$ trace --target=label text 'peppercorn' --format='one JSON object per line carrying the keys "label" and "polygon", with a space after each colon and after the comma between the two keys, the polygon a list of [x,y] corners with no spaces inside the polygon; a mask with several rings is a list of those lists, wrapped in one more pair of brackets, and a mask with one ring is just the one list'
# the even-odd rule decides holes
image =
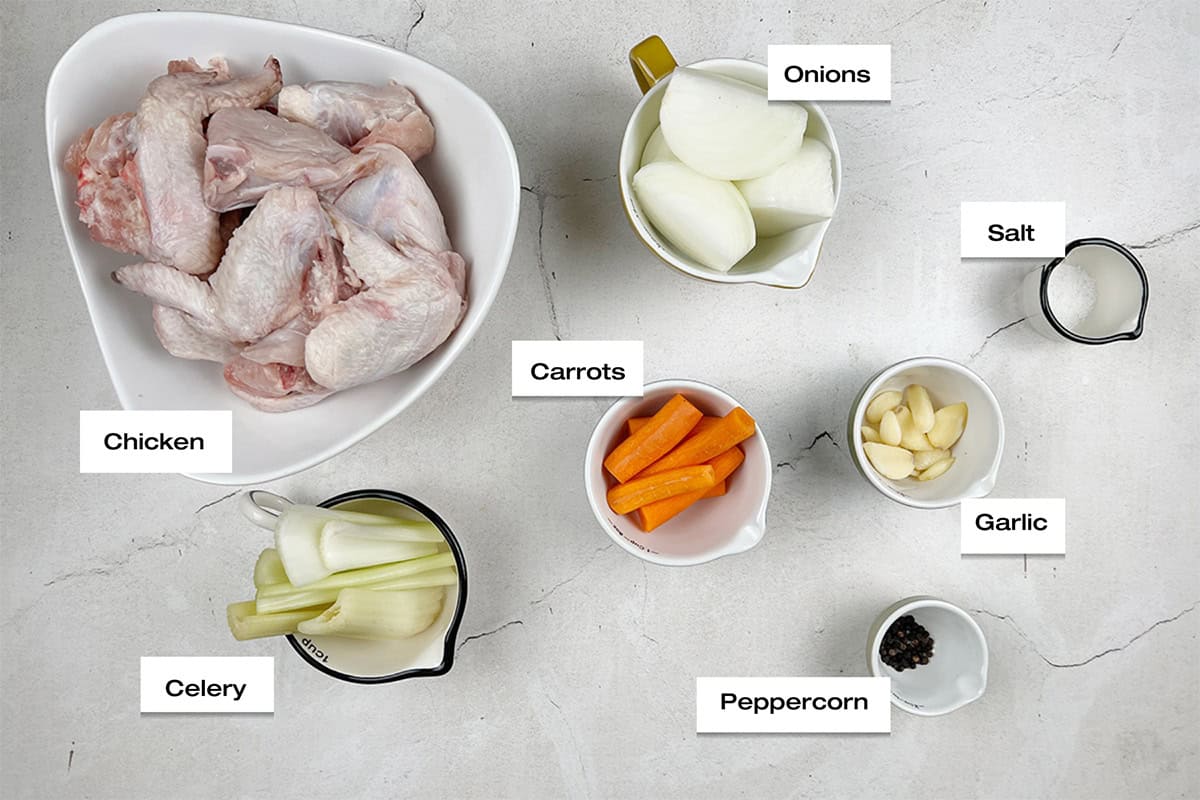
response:
{"label": "label text 'peppercorn'", "polygon": [[742,733],[811,733],[846,732],[890,733],[890,679],[882,677],[701,677],[697,679],[697,733],[737,732]]}

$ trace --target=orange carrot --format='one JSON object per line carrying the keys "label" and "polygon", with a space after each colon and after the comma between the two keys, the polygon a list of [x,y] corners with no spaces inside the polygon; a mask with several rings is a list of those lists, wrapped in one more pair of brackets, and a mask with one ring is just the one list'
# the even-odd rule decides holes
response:
{"label": "orange carrot", "polygon": [[710,489],[697,491],[654,502],[635,510],[632,514],[635,521],[644,532],[650,532],[694,504],[703,499],[722,496],[726,493],[727,487],[726,481],[720,481]]}
{"label": "orange carrot", "polygon": [[709,461],[708,465],[713,467],[714,475],[718,482],[712,489],[700,490],[647,504],[634,512],[635,520],[644,532],[650,532],[700,500],[725,494],[727,478],[744,462],[744,454],[740,447],[735,446]]}
{"label": "orange carrot", "polygon": [[720,419],[719,423],[708,430],[684,441],[664,456],[640,472],[637,477],[646,477],[682,467],[704,463],[743,441],[755,433],[755,421],[744,409],[737,407]]}
{"label": "orange carrot", "polygon": [[681,395],[677,393],[656,413],[646,425],[619,444],[604,460],[604,467],[619,481],[624,483],[675,447],[704,415]]}
{"label": "orange carrot", "polygon": [[[684,438],[685,440],[697,434],[707,430],[719,421],[721,417],[707,416],[703,416],[692,429]],[[627,422],[628,430],[630,434],[634,434],[643,427],[650,421],[651,417],[632,417]]]}
{"label": "orange carrot", "polygon": [[658,474],[650,477],[637,479],[611,487],[607,497],[611,509],[618,514],[626,514],[649,503],[699,490],[708,490],[717,483],[714,468],[706,464],[695,466],[690,466]]}

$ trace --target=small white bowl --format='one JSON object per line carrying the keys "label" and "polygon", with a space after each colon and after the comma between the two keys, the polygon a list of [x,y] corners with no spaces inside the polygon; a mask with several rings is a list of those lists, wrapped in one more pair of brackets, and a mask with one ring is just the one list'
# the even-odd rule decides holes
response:
{"label": "small white bowl", "polygon": [[743,552],[757,545],[764,535],[766,514],[772,479],[770,455],[761,427],[740,445],[745,453],[745,462],[728,478],[728,491],[724,496],[703,500],[649,533],[641,531],[631,517],[617,514],[608,506],[607,491],[615,482],[603,468],[603,459],[627,434],[626,422],[630,417],[650,416],[675,394],[682,394],[706,415],[722,416],[741,404],[725,392],[704,383],[688,380],[665,380],[646,384],[643,396],[623,398],[612,405],[600,418],[590,438],[585,459],[584,474],[586,493],[595,517],[610,538],[628,552],[652,563],[668,566],[688,566],[704,563],[723,556]]}
{"label": "small white bowl", "polygon": [[[988,647],[982,631],[974,620],[962,609],[948,602],[928,596],[913,596],[897,602],[883,611],[872,626],[868,638],[867,660],[872,676],[891,678],[892,705],[912,714],[922,716],[936,716],[952,712],[981,697],[986,689],[988,668]],[[879,647],[888,629],[897,618],[909,614],[926,629],[934,640],[934,655],[927,664],[900,673],[884,663],[879,655]]]}
{"label": "small white bowl", "polygon": [[[994,487],[1004,447],[1004,424],[998,401],[986,383],[975,373],[959,363],[938,357],[920,357],[899,362],[883,370],[868,381],[852,403],[847,432],[851,457],[858,470],[869,483],[892,500],[916,508],[931,509],[952,506],[967,498],[987,496]],[[868,403],[881,392],[891,390],[902,391],[913,382],[926,387],[936,408],[959,402],[967,402],[969,419],[962,436],[951,450],[956,461],[949,471],[935,480],[923,482],[908,478],[897,481],[885,478],[877,472],[866,457],[860,432]]]}
{"label": "small white bowl", "polygon": [[[222,14],[186,12],[151,12],[111,18],[86,32],[62,56],[48,80],[45,109],[50,174],[67,243],[115,393],[123,409],[233,411],[233,472],[189,476],[217,484],[260,484],[311,467],[353,445],[395,417],[432,386],[475,336],[496,296],[507,267],[516,232],[520,193],[517,160],[505,127],[485,101],[454,77],[415,57],[363,39],[302,26]],[[110,280],[113,269],[139,259],[112,251],[91,240],[75,206],[75,179],[61,167],[66,149],[84,130],[114,113],[132,110],[151,80],[165,71],[168,60],[193,57],[202,62],[219,55],[227,58],[236,73],[258,68],[270,53],[280,59],[286,84],[328,79],[382,83],[395,78],[411,88],[437,126],[437,146],[418,166],[442,206],[452,243],[468,262],[468,310],[460,325],[439,348],[408,370],[335,395],[311,407],[278,415],[257,410],[229,393],[218,364],[173,358],[161,347],[153,329],[150,302]]]}
{"label": "small white bowl", "polygon": [[[756,283],[781,288],[803,288],[815,270],[822,242],[831,220],[813,223],[779,235],[760,239],[750,253],[729,271],[724,273],[706,267],[687,256],[662,238],[643,213],[632,190],[632,178],[640,167],[643,151],[650,136],[658,126],[663,95],[671,77],[669,73],[662,76],[649,76],[658,80],[646,92],[629,120],[622,142],[618,168],[618,180],[626,213],[638,237],[664,263],[692,277],[716,283]],[[800,102],[808,113],[806,136],[823,142],[832,152],[835,203],[840,196],[842,165],[838,145],[829,121],[819,106],[809,102]],[[767,89],[767,67],[761,64],[745,60],[722,58],[688,64],[689,68],[710,71]],[[650,46],[668,66],[674,66],[674,59],[658,37],[652,37],[631,50],[636,76],[645,77],[637,68],[639,50]]]}

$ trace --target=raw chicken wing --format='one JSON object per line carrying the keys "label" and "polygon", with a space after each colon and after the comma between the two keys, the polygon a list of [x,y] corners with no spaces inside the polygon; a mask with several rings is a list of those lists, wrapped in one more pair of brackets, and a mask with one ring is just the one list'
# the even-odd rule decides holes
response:
{"label": "raw chicken wing", "polygon": [[369,382],[406,369],[430,353],[448,337],[460,321],[466,302],[460,289],[466,268],[460,256],[448,251],[435,255],[411,244],[397,250],[369,230],[335,212],[332,222],[343,245],[348,270],[368,288],[331,308],[308,336],[305,345],[305,363],[314,381],[330,389],[339,390]]}
{"label": "raw chicken wing", "polygon": [[431,152],[434,144],[434,128],[429,118],[408,89],[394,81],[385,86],[329,81],[287,86],[279,94],[278,107],[280,116],[320,129],[340,143],[356,151],[375,143],[389,143],[401,149],[414,162]]}
{"label": "raw chicken wing", "polygon": [[152,81],[131,120],[124,115],[109,118],[93,133],[85,136],[68,151],[67,166],[78,176],[81,217],[98,242],[192,274],[207,274],[216,266],[222,252],[218,215],[204,204],[201,189],[205,144],[202,128],[203,119],[222,107],[260,107],[280,89],[281,80],[278,62],[272,57],[257,75],[233,79],[224,61],[214,60],[206,70],[191,60],[170,62],[167,74]]}
{"label": "raw chicken wing", "polygon": [[224,373],[225,379],[232,392],[261,410],[271,412],[285,412],[313,405],[333,392],[315,383],[304,368],[279,363],[261,364],[240,356],[227,363]]}
{"label": "raw chicken wing", "polygon": [[356,222],[372,230],[386,241],[394,245],[413,243],[435,254],[451,249],[440,207],[428,186],[409,158],[401,151],[391,145],[377,144],[362,150],[363,155],[372,154],[379,165],[373,173],[354,182],[336,201],[335,207]]}
{"label": "raw chicken wing", "polygon": [[76,176],[76,203],[81,221],[88,227],[92,238],[103,245],[125,253],[144,254],[150,252],[150,228],[140,197],[141,188],[130,135],[134,115],[130,112],[109,117],[94,129],[89,129],[69,148],[65,165],[68,171]]}
{"label": "raw chicken wing", "polygon": [[[403,371],[436,350],[458,326],[466,312],[466,262],[453,249],[438,202],[413,162],[432,151],[435,135],[431,121],[405,86],[325,82],[282,88],[278,61],[270,57],[259,73],[235,79],[223,59],[202,67],[191,59],[170,62],[166,74],[152,80],[134,113],[115,114],[83,134],[69,149],[64,164],[76,178],[79,214],[95,241],[142,259],[113,272],[114,280],[152,300],[155,332],[166,351],[178,357],[219,362],[231,392],[262,411],[283,412],[307,407],[334,393]],[[278,115],[260,109],[278,93]]]}
{"label": "raw chicken wing", "polygon": [[242,108],[218,110],[210,119],[207,130],[208,142],[204,164],[204,199],[210,209],[224,211],[257,203],[269,189],[280,186],[306,186],[315,190],[325,199],[332,201],[353,181],[368,173],[374,166],[374,156],[367,154],[356,155],[317,129],[281,118],[267,111]]}
{"label": "raw chicken wing", "polygon": [[206,281],[159,263],[146,263],[119,268],[114,274],[117,281],[163,305],[173,307],[190,315],[201,330],[235,342],[254,342],[289,321],[301,312],[303,282],[310,265],[333,247],[328,221],[315,193],[307,188],[282,187],[268,192],[233,236],[217,271]]}
{"label": "raw chicken wing", "polygon": [[188,314],[168,306],[155,305],[153,311],[153,320],[156,333],[161,343],[168,353],[179,358],[214,361],[223,364],[238,355],[240,346],[212,333],[204,331]]}

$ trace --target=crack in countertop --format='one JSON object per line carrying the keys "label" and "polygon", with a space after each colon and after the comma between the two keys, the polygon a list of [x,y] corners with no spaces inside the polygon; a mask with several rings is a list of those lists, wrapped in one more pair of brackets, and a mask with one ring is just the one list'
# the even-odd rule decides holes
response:
{"label": "crack in countertop", "polygon": [[546,267],[544,255],[544,232],[545,210],[547,194],[533,187],[522,186],[521,190],[533,194],[537,202],[538,221],[536,251],[536,260],[543,287],[543,291],[549,314],[551,330],[555,339],[561,342],[562,338],[561,324],[558,316],[552,284],[552,278]]}
{"label": "crack in countertop", "polygon": [[242,490],[236,490],[211,501],[206,503],[197,508],[193,513],[197,514],[206,509],[233,497],[240,494]]}
{"label": "crack in countertop", "polygon": [[1200,229],[1200,220],[1196,220],[1182,227],[1157,235],[1146,241],[1138,244],[1131,244],[1127,247],[1131,250],[1141,250],[1150,249],[1164,245],[1169,244],[1179,238]]}
{"label": "crack in countertop", "polygon": [[83,577],[102,576],[109,576],[116,570],[128,564],[134,557],[143,552],[170,547],[176,547],[185,543],[185,540],[172,538],[168,535],[137,546],[123,557],[95,566],[69,571],[58,575],[43,583],[44,588],[69,580]]}
{"label": "crack in countertop", "polygon": [[571,576],[559,582],[546,591],[539,597],[529,602],[529,606],[537,606],[544,602],[560,588],[579,578],[592,564],[603,553],[611,549],[615,545],[611,541],[610,543],[596,549],[583,565]]}
{"label": "crack in countertop", "polygon": [[1199,599],[1175,615],[1157,621],[1130,639],[1123,645],[1107,648],[1080,661],[1063,663],[1058,662],[1047,657],[1039,650],[1036,644],[1017,624],[1011,616],[997,613],[984,609],[972,609],[972,613],[985,615],[1007,623],[1018,635],[1028,643],[1035,654],[1051,667],[1059,669],[1070,669],[1084,666],[1104,657],[1124,650],[1143,637],[1160,626],[1174,622],[1194,610],[1200,603]]}
{"label": "crack in countertop", "polygon": [[980,347],[968,356],[967,361],[968,363],[976,359],[984,350],[991,339],[1000,333],[1009,329],[1027,320],[1027,317],[1023,316],[1021,318],[1001,326],[990,334],[986,336]]}
{"label": "crack in countertop", "polygon": [[418,12],[416,17],[409,27],[403,39],[402,50],[407,52],[412,35],[420,23],[424,20],[426,12],[426,5],[414,2],[410,4],[410,8],[415,8]]}
{"label": "crack in countertop", "polygon": [[[826,439],[835,447],[840,449],[840,445],[832,436],[828,430],[824,430],[813,438],[811,442],[808,446],[801,448],[801,454],[812,450],[821,440]],[[795,470],[795,463],[799,460],[799,456],[793,459],[780,461],[775,464],[775,469],[779,469],[785,466]]]}
{"label": "crack in countertop", "polygon": [[510,627],[517,625],[523,626],[525,621],[518,619],[505,623],[494,629],[469,636],[463,639],[458,645],[455,651],[456,655],[468,642],[489,637]]}

